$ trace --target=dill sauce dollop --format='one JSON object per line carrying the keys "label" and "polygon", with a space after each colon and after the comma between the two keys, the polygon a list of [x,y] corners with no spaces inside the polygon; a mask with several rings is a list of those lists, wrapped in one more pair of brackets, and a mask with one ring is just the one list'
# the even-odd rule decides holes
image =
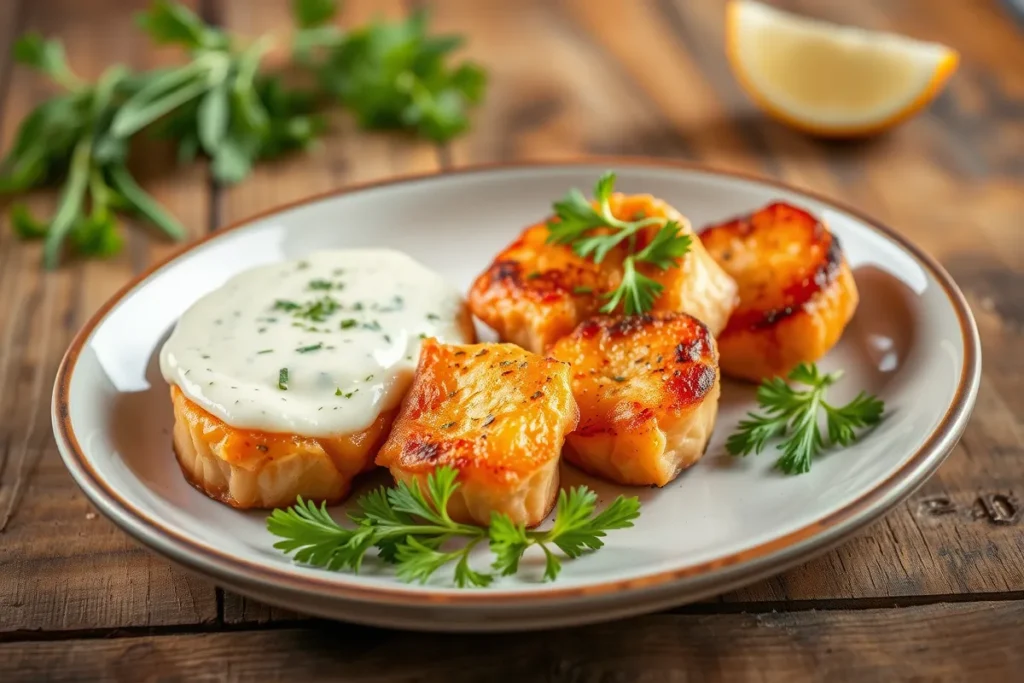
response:
{"label": "dill sauce dollop", "polygon": [[447,343],[472,342],[472,330],[462,297],[437,274],[401,252],[384,249],[353,249],[315,252],[302,259],[258,267],[233,276],[222,287],[202,297],[183,314],[160,353],[160,367],[165,380],[178,386],[189,399],[232,427],[322,437],[358,432],[370,426],[381,412],[397,406],[410,384],[423,338],[432,337]]}

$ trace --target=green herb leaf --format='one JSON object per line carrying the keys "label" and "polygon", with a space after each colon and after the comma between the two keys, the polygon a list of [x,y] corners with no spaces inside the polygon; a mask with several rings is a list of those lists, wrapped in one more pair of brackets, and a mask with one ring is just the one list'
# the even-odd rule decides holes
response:
{"label": "green herb leaf", "polygon": [[610,198],[614,190],[616,175],[610,171],[603,174],[595,184],[594,192],[597,208],[574,188],[553,205],[555,216],[548,224],[549,233],[548,242],[569,245],[577,255],[600,263],[615,249],[625,244],[633,251],[638,233],[652,226],[661,226],[646,246],[634,253],[627,253],[623,261],[623,277],[617,289],[604,295],[607,300],[601,311],[610,314],[621,306],[626,314],[642,313],[651,309],[663,288],[661,284],[639,272],[635,266],[639,263],[646,263],[663,270],[679,266],[679,261],[689,250],[692,239],[677,222],[654,217],[638,216],[629,221],[616,218],[611,212]]}
{"label": "green herb leaf", "polygon": [[204,21],[184,5],[166,0],[156,0],[148,11],[140,13],[136,16],[137,23],[155,42],[165,44],[178,44],[190,49],[226,47],[227,39],[223,33],[207,26]]}
{"label": "green herb leaf", "polygon": [[187,233],[183,225],[168,213],[139,186],[124,166],[117,165],[110,168],[109,175],[112,185],[126,201],[129,207],[162,230],[170,238],[177,241],[187,238]]}
{"label": "green herb leaf", "polygon": [[299,26],[306,29],[320,26],[334,19],[337,12],[337,3],[333,0],[292,0],[292,12]]}
{"label": "green herb leaf", "polygon": [[198,136],[204,150],[211,155],[215,154],[228,129],[229,114],[227,84],[222,82],[208,90],[201,100],[197,110]]}
{"label": "green herb leaf", "polygon": [[79,216],[87,186],[91,145],[91,138],[85,137],[76,146],[72,161],[68,180],[60,197],[56,213],[47,233],[44,249],[44,264],[46,268],[53,269],[59,264],[60,250],[66,236],[70,232]]}
{"label": "green herb leaf", "polygon": [[546,559],[545,578],[551,581],[558,577],[562,563],[547,545],[554,545],[569,557],[574,558],[586,552],[601,549],[606,531],[631,527],[639,514],[640,503],[637,497],[627,498],[620,496],[602,512],[595,515],[597,495],[592,491],[583,486],[560,492],[556,508],[554,526],[546,531],[528,531],[511,523],[507,518],[503,520],[500,515],[493,515],[490,529],[491,549],[496,557],[492,566],[503,574],[515,573],[520,559],[531,545],[538,545],[544,550]]}
{"label": "green herb leaf", "polygon": [[112,215],[108,214],[101,217],[87,216],[80,218],[75,224],[69,236],[71,244],[76,252],[89,257],[106,258],[119,253],[123,246],[123,238],[117,228],[117,223]]}
{"label": "green herb leaf", "polygon": [[[639,514],[639,499],[620,497],[602,511],[596,512],[596,494],[582,486],[559,494],[555,523],[549,531],[530,530],[515,524],[505,515],[493,513],[489,529],[454,522],[447,513],[448,504],[458,487],[457,471],[444,465],[429,475],[425,484],[400,482],[392,489],[379,488],[361,497],[350,517],[356,528],[344,529],[331,519],[324,508],[302,501],[287,510],[276,510],[268,520],[268,530],[282,539],[274,547],[293,555],[297,561],[334,570],[358,571],[369,548],[376,546],[380,560],[396,565],[396,575],[400,580],[426,582],[440,569],[454,562],[453,581],[457,587],[483,587],[492,583],[494,575],[473,569],[470,563],[471,551],[486,539],[493,554],[492,567],[504,576],[517,573],[522,556],[532,545],[540,546],[546,557],[545,579],[555,580],[562,565],[555,549],[571,558],[603,547],[603,538],[609,530],[628,528]],[[463,545],[450,547],[448,540],[463,539]]]}
{"label": "green herb leaf", "polygon": [[674,221],[668,221],[659,231],[647,246],[636,254],[636,259],[641,262],[651,263],[663,271],[673,267],[677,267],[679,261],[689,250],[692,239],[689,235],[681,233],[679,224]]}
{"label": "green herb leaf", "polygon": [[33,217],[28,209],[24,204],[19,203],[12,206],[10,212],[10,219],[15,233],[22,239],[37,239],[45,236],[48,228],[47,224],[40,221]]}
{"label": "green herb leaf", "polygon": [[[726,450],[734,455],[758,454],[763,451],[769,441],[777,437],[784,437],[777,449],[783,451],[775,465],[789,475],[809,472],[812,459],[830,445],[848,446],[858,438],[855,430],[876,424],[880,421],[884,411],[884,402],[863,392],[845,406],[833,406],[826,401],[826,389],[840,379],[842,372],[822,374],[815,364],[800,364],[788,376],[789,381],[807,386],[804,390],[794,388],[778,377],[764,380],[758,389],[757,398],[764,411],[760,413],[749,413],[747,419],[740,422],[736,431],[727,438]],[[819,429],[819,411],[824,411],[827,423],[828,444]]]}
{"label": "green herb leaf", "polygon": [[641,274],[635,268],[635,256],[629,256],[623,262],[623,276],[618,288],[606,295],[608,301],[599,309],[605,313],[613,313],[621,303],[625,314],[630,315],[646,312],[652,308],[657,297],[663,289],[662,285],[656,281]]}
{"label": "green herb leaf", "polygon": [[82,81],[70,71],[66,61],[63,45],[58,41],[52,40],[45,40],[38,32],[31,32],[22,36],[14,43],[13,54],[16,61],[36,69],[46,74],[56,82],[69,90],[77,90],[84,85]]}
{"label": "green herb leaf", "polygon": [[[323,60],[314,66],[323,87],[337,96],[354,114],[363,128],[410,128],[422,137],[441,142],[451,139],[468,128],[467,110],[482,98],[486,78],[483,70],[473,64],[465,63],[453,69],[445,63],[449,54],[462,40],[453,36],[428,36],[426,14],[421,11],[412,14],[407,20],[392,23],[379,20],[338,38],[330,45]],[[311,46],[306,44],[303,48],[307,53]]]}

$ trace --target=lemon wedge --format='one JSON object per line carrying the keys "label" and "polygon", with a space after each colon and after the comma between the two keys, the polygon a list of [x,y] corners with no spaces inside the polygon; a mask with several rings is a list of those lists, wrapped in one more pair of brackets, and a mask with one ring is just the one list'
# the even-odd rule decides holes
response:
{"label": "lemon wedge", "polygon": [[959,53],[943,45],[918,41],[902,36],[847,27],[793,15],[751,0],[733,0],[728,4],[726,30],[728,56],[733,72],[744,89],[766,113],[805,132],[828,137],[854,137],[880,132],[913,115],[935,98],[957,67]]}

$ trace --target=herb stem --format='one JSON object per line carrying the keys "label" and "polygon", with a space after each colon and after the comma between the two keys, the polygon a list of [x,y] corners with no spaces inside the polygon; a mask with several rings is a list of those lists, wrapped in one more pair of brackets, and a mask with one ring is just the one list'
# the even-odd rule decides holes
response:
{"label": "herb stem", "polygon": [[80,212],[88,179],[90,158],[93,139],[91,135],[83,138],[76,144],[71,164],[71,168],[68,180],[60,199],[57,212],[47,233],[44,248],[44,264],[47,269],[54,269],[59,263],[61,246]]}

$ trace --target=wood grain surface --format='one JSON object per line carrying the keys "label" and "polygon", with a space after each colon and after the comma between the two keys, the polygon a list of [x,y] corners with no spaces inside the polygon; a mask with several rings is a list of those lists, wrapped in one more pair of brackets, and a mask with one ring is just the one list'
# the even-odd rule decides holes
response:
{"label": "wood grain surface", "polygon": [[[330,135],[312,153],[261,166],[238,187],[216,188],[203,165],[174,169],[170,150],[149,142],[133,152],[133,164],[144,184],[197,235],[280,203],[356,182],[488,162],[573,159],[595,154],[649,155],[756,173],[840,199],[895,227],[939,259],[963,288],[979,321],[984,352],[984,375],[975,415],[959,446],[935,476],[894,512],[839,548],[786,573],[699,605],[613,624],[535,635],[444,638],[325,624],[223,592],[143,549],[95,513],[64,469],[51,436],[47,402],[57,364],[76,329],[124,281],[176,247],[130,225],[128,250],[108,262],[70,263],[54,274],[40,271],[40,245],[18,242],[4,219],[0,231],[0,422],[0,680],[87,679],[156,680],[316,679],[345,671],[350,680],[731,680],[742,675],[792,681],[813,674],[833,680],[877,680],[915,675],[921,680],[1010,680],[1024,650],[1024,230],[1024,32],[997,0],[788,0],[776,3],[811,15],[946,43],[961,51],[961,67],[947,90],[923,115],[876,139],[854,143],[817,142],[762,117],[732,79],[723,52],[723,4],[715,0],[436,0],[432,2],[348,0],[340,22],[352,26],[376,14],[403,16],[413,4],[430,6],[435,28],[468,36],[465,53],[488,67],[491,86],[467,136],[439,147],[401,136],[358,131],[345,115],[332,115]],[[141,68],[180,59],[174,50],[154,49],[132,27],[131,15],[145,0],[12,0],[0,3],[0,139],[5,150],[25,112],[52,91],[39,78],[9,62],[12,36],[34,29],[64,40],[74,68],[90,78],[116,60]],[[249,35],[289,25],[286,0],[197,0],[191,3],[207,18]],[[29,205],[50,210],[54,197],[39,193]]]}
{"label": "wood grain surface", "polygon": [[811,611],[755,614],[661,614],[606,624],[556,631],[498,636],[420,634],[316,622],[303,628],[263,629],[233,632],[31,642],[0,644],[0,679],[7,681],[70,681],[108,679],[131,681],[345,681],[349,683],[410,683],[434,679],[449,683],[656,681],[730,682],[739,680],[916,681],[1010,682],[1024,664],[1024,605],[1019,602],[979,602],[967,604],[831,612]]}

